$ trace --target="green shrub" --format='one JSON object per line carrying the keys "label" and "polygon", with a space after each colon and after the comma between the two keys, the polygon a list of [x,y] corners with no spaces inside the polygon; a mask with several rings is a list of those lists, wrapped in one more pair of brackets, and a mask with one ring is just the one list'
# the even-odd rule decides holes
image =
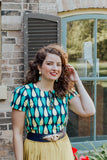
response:
{"label": "green shrub", "polygon": [[[87,147],[88,152],[86,153],[90,160],[107,160],[107,143],[106,143],[101,146],[97,148],[95,148],[95,146],[91,143],[90,143],[93,148],[94,149],[90,151]],[[82,146],[83,146],[83,145],[82,144]],[[86,147],[85,148],[86,150]]]}

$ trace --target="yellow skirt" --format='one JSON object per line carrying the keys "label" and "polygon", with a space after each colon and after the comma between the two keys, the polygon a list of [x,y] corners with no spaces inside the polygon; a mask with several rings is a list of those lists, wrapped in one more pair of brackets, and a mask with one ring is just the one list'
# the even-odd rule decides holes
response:
{"label": "yellow skirt", "polygon": [[55,142],[40,142],[34,141],[27,139],[25,140],[24,145],[24,160],[74,160],[74,157],[72,151],[71,144],[67,135],[65,137]]}

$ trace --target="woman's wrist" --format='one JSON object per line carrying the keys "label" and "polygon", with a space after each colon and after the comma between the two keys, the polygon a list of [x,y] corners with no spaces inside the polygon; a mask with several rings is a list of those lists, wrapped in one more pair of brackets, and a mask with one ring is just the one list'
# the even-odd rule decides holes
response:
{"label": "woman's wrist", "polygon": [[82,85],[82,83],[79,77],[78,77],[75,83],[77,87]]}

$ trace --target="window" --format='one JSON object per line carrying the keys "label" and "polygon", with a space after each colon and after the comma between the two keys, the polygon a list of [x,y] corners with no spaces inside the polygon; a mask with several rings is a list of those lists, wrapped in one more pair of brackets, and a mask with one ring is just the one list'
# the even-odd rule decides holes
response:
{"label": "window", "polygon": [[74,114],[73,112],[69,111],[69,117],[67,129],[68,134],[72,142],[80,141],[84,141],[88,140],[92,141],[101,140],[106,140],[107,138],[107,97],[106,99],[107,93],[107,19],[106,15],[98,15],[93,14],[89,15],[88,14],[86,15],[80,15],[76,16],[66,17],[62,19],[62,44],[66,51],[68,52],[69,56],[69,63],[73,65],[77,70],[79,75],[89,94],[92,98],[95,104],[96,110],[96,115],[93,116],[89,118],[82,118]]}

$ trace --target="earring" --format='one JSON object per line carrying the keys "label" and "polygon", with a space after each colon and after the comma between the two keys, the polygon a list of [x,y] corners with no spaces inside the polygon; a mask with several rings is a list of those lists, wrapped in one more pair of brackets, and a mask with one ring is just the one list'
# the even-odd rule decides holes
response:
{"label": "earring", "polygon": [[58,82],[58,79],[54,80],[57,82]]}
{"label": "earring", "polygon": [[39,71],[39,75],[41,75],[41,71]]}
{"label": "earring", "polygon": [[41,71],[39,71],[39,81],[41,81]]}

